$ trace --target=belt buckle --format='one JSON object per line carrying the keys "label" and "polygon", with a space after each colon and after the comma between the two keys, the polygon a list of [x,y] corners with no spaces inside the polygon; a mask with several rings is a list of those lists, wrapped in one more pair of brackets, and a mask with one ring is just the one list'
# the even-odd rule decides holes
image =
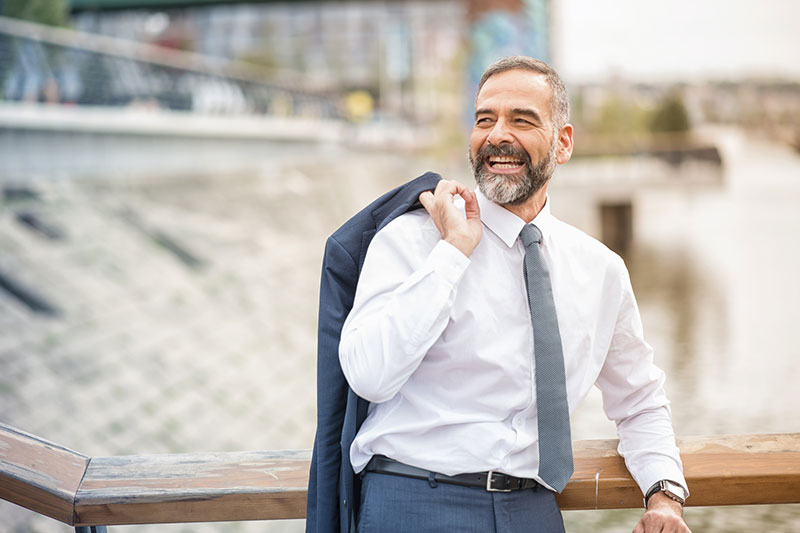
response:
{"label": "belt buckle", "polygon": [[494,480],[495,471],[488,471],[487,476],[486,491],[491,492],[501,492],[505,493],[513,491],[509,488],[495,488],[493,484]]}

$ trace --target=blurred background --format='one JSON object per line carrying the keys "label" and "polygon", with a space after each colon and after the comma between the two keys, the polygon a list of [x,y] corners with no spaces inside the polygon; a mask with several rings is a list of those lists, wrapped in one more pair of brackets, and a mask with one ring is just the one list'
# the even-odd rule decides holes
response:
{"label": "blurred background", "polygon": [[[571,94],[576,145],[574,160],[558,168],[550,191],[555,215],[597,237],[623,256],[631,272],[648,339],[667,375],[677,435],[789,432],[800,431],[800,309],[800,31],[800,4],[791,0],[605,0],[260,1],[212,0],[0,0],[0,421],[91,456],[153,453],[311,448],[315,426],[315,366],[318,283],[324,240],[346,219],[381,193],[428,170],[473,184],[465,155],[476,82],[486,65],[505,55],[528,54],[550,61],[561,73]],[[800,532],[800,505],[686,509],[687,520],[695,532]],[[630,532],[641,511],[566,512],[570,532]],[[303,521],[112,527],[113,531],[303,531]],[[0,500],[0,532],[66,532],[69,527]],[[574,438],[613,438],[616,432],[593,392],[572,421]]]}

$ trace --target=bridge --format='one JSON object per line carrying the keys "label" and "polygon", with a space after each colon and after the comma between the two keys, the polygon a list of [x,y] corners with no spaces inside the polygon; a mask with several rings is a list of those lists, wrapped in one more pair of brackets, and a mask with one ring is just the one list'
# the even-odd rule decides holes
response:
{"label": "bridge", "polygon": [[32,176],[64,176],[112,179],[116,176],[152,176],[253,170],[329,144],[362,147],[409,148],[429,141],[429,133],[400,122],[355,124],[345,118],[342,93],[286,72],[270,77],[255,67],[171,49],[0,17],[0,80],[4,81],[5,99],[0,101],[0,181],[25,181]]}

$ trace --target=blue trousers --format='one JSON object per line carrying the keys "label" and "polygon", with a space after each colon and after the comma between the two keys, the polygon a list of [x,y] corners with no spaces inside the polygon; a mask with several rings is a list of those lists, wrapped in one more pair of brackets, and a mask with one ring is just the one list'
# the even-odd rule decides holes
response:
{"label": "blue trousers", "polygon": [[446,533],[450,532],[467,533],[564,533],[564,524],[554,493],[542,487],[505,493],[489,492],[480,488],[466,487],[381,473],[367,472],[362,479],[361,502],[357,529],[359,533],[421,533],[425,532]]}

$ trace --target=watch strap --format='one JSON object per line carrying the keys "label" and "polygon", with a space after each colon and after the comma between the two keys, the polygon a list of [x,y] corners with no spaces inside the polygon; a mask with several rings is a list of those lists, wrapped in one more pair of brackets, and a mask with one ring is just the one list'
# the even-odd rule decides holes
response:
{"label": "watch strap", "polygon": [[644,497],[644,505],[646,509],[652,495],[658,492],[663,492],[671,499],[681,504],[682,506],[685,505],[685,499],[675,494],[669,490],[669,485],[674,485],[681,488],[686,495],[686,490],[678,483],[668,480],[659,480],[649,488]]}

